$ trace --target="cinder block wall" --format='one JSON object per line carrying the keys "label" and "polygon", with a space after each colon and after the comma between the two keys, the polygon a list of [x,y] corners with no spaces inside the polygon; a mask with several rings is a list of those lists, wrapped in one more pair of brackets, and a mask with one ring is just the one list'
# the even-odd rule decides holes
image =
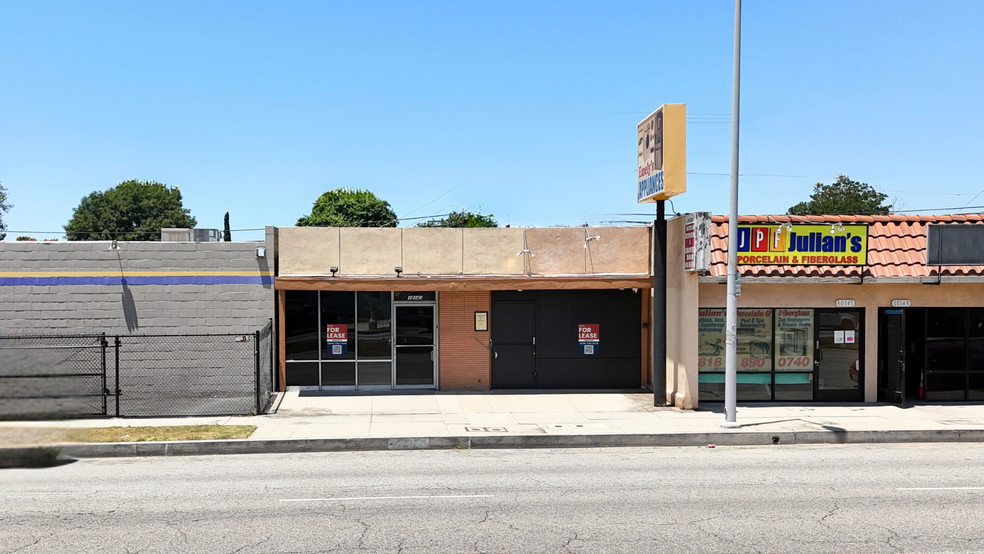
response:
{"label": "cinder block wall", "polygon": [[[197,243],[183,242],[118,242],[118,250],[111,250],[111,242],[0,242],[0,335],[102,333],[115,334],[202,333],[247,333],[263,327],[275,313],[273,282],[274,230],[268,227],[266,241]],[[259,246],[266,247],[265,258],[256,257]]]}
{"label": "cinder block wall", "polygon": [[474,331],[474,312],[479,311],[490,312],[490,291],[480,291],[478,292],[439,292],[439,389],[444,390],[488,390],[490,386],[490,331]]}

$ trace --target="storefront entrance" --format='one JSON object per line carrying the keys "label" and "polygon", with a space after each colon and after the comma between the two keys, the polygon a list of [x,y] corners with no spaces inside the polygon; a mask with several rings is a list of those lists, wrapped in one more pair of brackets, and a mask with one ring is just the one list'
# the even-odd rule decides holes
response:
{"label": "storefront entrance", "polygon": [[421,388],[435,388],[437,383],[436,292],[393,292],[287,291],[285,295],[285,340],[286,384],[308,390],[379,390]]}
{"label": "storefront entrance", "polygon": [[395,302],[395,360],[392,381],[395,388],[434,388],[436,383],[436,349],[435,304]]}
{"label": "storefront entrance", "polygon": [[984,400],[984,308],[882,308],[879,312],[879,366],[878,401],[897,403],[920,400],[933,401],[961,401]]}
{"label": "storefront entrance", "polygon": [[863,353],[861,346],[864,334],[863,323],[863,311],[858,309],[844,310],[833,310],[819,309],[815,311],[816,322],[815,353],[814,357],[815,369],[815,400],[831,402],[863,402],[863,390],[860,384],[864,382]]}

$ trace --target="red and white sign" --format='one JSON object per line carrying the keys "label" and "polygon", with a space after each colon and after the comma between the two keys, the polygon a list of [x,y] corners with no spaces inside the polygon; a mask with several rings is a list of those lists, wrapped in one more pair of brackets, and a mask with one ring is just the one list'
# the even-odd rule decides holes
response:
{"label": "red and white sign", "polygon": [[340,340],[347,341],[347,325],[340,325],[328,324],[326,327],[327,341],[338,341]]}
{"label": "red and white sign", "polygon": [[347,334],[348,326],[343,324],[326,324],[326,333],[327,353],[330,355],[343,355],[347,354],[347,348],[348,338]]}
{"label": "red and white sign", "polygon": [[600,324],[579,324],[578,339],[580,341],[599,341],[600,330],[599,332]]}
{"label": "red and white sign", "polygon": [[600,324],[578,324],[578,339],[579,353],[582,355],[598,355],[600,342]]}

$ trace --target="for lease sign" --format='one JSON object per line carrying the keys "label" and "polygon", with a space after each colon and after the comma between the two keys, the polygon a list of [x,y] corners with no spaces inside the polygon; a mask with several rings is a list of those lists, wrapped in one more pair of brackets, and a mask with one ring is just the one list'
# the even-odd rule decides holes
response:
{"label": "for lease sign", "polygon": [[579,353],[582,355],[598,355],[600,342],[600,324],[578,324],[578,337]]}
{"label": "for lease sign", "polygon": [[347,344],[348,340],[347,333],[347,325],[341,324],[326,324],[327,355],[342,355],[347,354]]}

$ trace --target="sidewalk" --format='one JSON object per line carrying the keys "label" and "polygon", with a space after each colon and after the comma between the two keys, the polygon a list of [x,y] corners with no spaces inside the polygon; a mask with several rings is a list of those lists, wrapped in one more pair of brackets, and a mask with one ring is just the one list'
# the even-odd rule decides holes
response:
{"label": "sidewalk", "polygon": [[984,404],[920,404],[907,407],[855,404],[745,405],[738,408],[739,429],[722,429],[722,404],[708,404],[693,412],[652,405],[652,393],[579,393],[450,393],[429,391],[418,394],[326,394],[291,391],[280,395],[269,414],[249,417],[210,417],[143,419],[108,419],[20,422],[0,422],[0,432],[31,429],[41,436],[50,428],[216,424],[256,425],[257,429],[248,440],[117,443],[64,446],[69,456],[113,456],[436,448],[506,448],[604,446],[762,445],[808,443],[969,441],[984,441]]}

